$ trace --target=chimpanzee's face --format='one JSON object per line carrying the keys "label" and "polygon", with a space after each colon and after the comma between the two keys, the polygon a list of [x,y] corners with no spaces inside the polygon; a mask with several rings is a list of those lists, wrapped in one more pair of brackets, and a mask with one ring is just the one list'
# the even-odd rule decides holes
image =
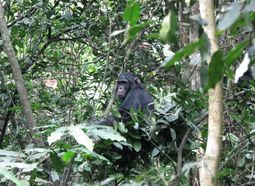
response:
{"label": "chimpanzee's face", "polygon": [[129,91],[131,87],[131,83],[126,79],[119,79],[117,83],[116,95],[117,95],[119,99],[124,99],[127,95],[127,94]]}

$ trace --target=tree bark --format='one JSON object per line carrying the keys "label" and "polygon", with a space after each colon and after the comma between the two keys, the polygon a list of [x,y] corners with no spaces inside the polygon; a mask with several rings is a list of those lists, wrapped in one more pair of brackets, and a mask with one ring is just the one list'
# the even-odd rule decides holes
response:
{"label": "tree bark", "polygon": [[22,77],[21,70],[12,45],[6,23],[4,15],[3,5],[0,1],[0,27],[1,35],[3,42],[4,49],[7,55],[12,69],[13,77],[15,82],[19,97],[27,122],[27,126],[30,133],[32,137],[32,141],[38,145],[39,146],[44,146],[43,143],[42,139],[37,139],[33,138],[33,135],[37,132],[36,128],[36,124],[33,115],[32,110],[30,104],[28,100],[27,90],[26,90],[24,81]]}
{"label": "tree bark", "polygon": [[[216,175],[218,167],[220,156],[222,144],[222,139],[223,117],[223,96],[222,81],[220,81],[214,89],[209,89],[209,96],[208,105],[209,109],[208,126],[208,134],[206,150],[201,162],[200,173],[200,182],[201,186],[206,186],[217,185],[217,180]],[[200,8],[200,14],[202,19],[206,20],[207,24],[203,26],[204,31],[208,38],[210,46],[210,54],[207,60],[208,64],[210,63],[212,55],[219,49],[217,40],[216,35],[216,28],[215,21],[213,0],[199,0]]]}

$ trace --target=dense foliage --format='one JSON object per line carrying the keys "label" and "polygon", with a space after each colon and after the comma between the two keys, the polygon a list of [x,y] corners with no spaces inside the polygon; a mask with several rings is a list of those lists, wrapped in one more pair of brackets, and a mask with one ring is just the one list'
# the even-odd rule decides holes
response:
{"label": "dense foliage", "polygon": [[[207,129],[207,92],[224,76],[224,119],[223,152],[218,175],[221,185],[239,185],[245,183],[253,185],[255,181],[254,172],[254,146],[255,134],[254,95],[255,81],[243,78],[239,79],[238,84],[234,84],[235,72],[240,64],[248,63],[252,72],[255,51],[254,37],[255,5],[254,1],[217,1],[216,8],[218,35],[220,50],[215,53],[209,68],[205,63],[208,46],[207,39],[201,31],[201,26],[207,22],[200,19],[196,1],[131,1],[41,0],[6,0],[3,4],[11,39],[20,65],[39,132],[37,137],[42,137],[46,147],[38,147],[31,143],[31,134],[27,131],[26,120],[20,106],[10,65],[3,48],[3,41],[0,39],[0,125],[3,130],[4,123],[8,123],[6,132],[1,132],[0,169],[1,184],[6,185],[11,182],[21,185],[44,185],[52,181],[63,185],[88,184],[115,185],[120,184],[141,185],[196,184],[198,177],[199,157],[206,145]],[[141,113],[132,113],[132,121],[126,123],[118,122],[112,127],[95,125],[97,119],[103,116],[114,92],[114,85],[118,76],[121,71],[131,71],[138,74],[147,90],[153,95],[155,102],[155,113],[149,118]],[[118,101],[110,108],[113,115],[118,115],[117,109]],[[44,166],[49,158],[51,171]]]}

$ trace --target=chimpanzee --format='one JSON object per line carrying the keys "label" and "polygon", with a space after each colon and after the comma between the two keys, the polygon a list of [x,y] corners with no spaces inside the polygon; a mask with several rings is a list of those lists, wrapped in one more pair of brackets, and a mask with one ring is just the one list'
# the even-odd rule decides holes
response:
{"label": "chimpanzee", "polygon": [[121,115],[121,118],[114,118],[113,116],[109,116],[98,123],[98,124],[105,125],[111,125],[116,121],[121,121],[125,122],[130,120],[130,110],[137,111],[140,109],[143,112],[147,115],[149,115],[153,110],[154,109],[152,96],[145,90],[140,80],[136,75],[131,72],[122,72],[119,77],[117,81],[117,85],[116,90],[115,92],[121,103],[118,109]]}

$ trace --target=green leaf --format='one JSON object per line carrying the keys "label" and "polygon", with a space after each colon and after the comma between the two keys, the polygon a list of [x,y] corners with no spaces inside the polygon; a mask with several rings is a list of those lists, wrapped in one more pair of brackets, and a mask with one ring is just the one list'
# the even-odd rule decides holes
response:
{"label": "green leaf", "polygon": [[129,28],[128,33],[130,38],[134,38],[137,34],[138,33],[146,27],[149,23],[147,22],[145,22],[141,24],[137,24]]}
{"label": "green leaf", "polygon": [[196,42],[190,44],[176,52],[176,54],[168,61],[163,64],[162,63],[162,67],[163,67],[167,69],[171,68],[175,63],[176,62],[182,58],[186,56],[188,56],[192,54],[194,52],[196,48],[201,47],[199,46],[203,45],[204,41],[205,40],[201,39]]}
{"label": "green leaf", "polygon": [[53,152],[50,153],[50,157],[52,161],[50,162],[52,162],[52,166],[56,169],[57,172],[61,172],[64,168],[65,167],[63,162],[62,161],[58,156],[57,153],[53,151]]}
{"label": "green leaf", "polygon": [[216,177],[219,178],[223,178],[234,174],[235,172],[235,170],[230,168],[225,168],[222,170],[217,172]]}
{"label": "green leaf", "polygon": [[142,31],[149,23],[150,22],[145,22],[141,24],[137,24],[132,26],[128,26],[126,29],[124,36],[123,44],[128,43],[126,42],[134,40],[138,33]]}
{"label": "green leaf", "polygon": [[203,88],[205,88],[207,84],[208,80],[208,67],[206,62],[202,62],[201,66],[200,70],[201,68],[200,73],[201,83]]}
{"label": "green leaf", "polygon": [[75,152],[71,151],[69,151],[63,154],[65,155],[62,156],[62,160],[67,164],[71,161],[75,154]]}
{"label": "green leaf", "polygon": [[141,150],[142,146],[140,141],[135,141],[133,144],[134,149],[137,153],[138,152]]}
{"label": "green leaf", "polygon": [[135,25],[140,18],[140,5],[138,1],[134,0],[130,0],[127,5],[124,11],[123,18],[125,20],[129,22],[131,26]]}
{"label": "green leaf", "polygon": [[87,67],[88,74],[89,73],[93,73],[97,72],[97,69],[95,65],[93,64],[89,64]]}
{"label": "green leaf", "polygon": [[218,82],[222,79],[224,72],[225,68],[224,67],[223,55],[221,51],[218,51],[213,54],[211,61],[209,65],[208,72],[208,79],[207,86],[205,88],[205,92],[207,92],[210,88],[214,88]]}
{"label": "green leaf", "polygon": [[175,11],[171,10],[168,14],[163,20],[161,26],[161,28],[159,34],[160,37],[163,42],[166,43],[176,42],[177,40],[178,32],[177,17]]}
{"label": "green leaf", "polygon": [[228,67],[239,57],[240,57],[240,56],[245,48],[246,48],[249,42],[250,41],[246,40],[245,41],[238,43],[234,48],[230,50],[224,58],[224,62],[227,68]]}
{"label": "green leaf", "polygon": [[111,110],[112,115],[116,118],[120,118],[121,116],[118,110],[119,109],[113,108]]}

